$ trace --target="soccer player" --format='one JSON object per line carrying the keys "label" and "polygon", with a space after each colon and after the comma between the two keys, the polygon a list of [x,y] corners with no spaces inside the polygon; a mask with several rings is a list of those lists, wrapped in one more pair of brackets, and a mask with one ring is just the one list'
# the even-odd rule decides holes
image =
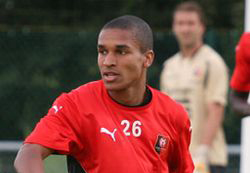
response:
{"label": "soccer player", "polygon": [[187,114],[182,106],[164,94],[152,88],[146,84],[146,74],[154,59],[153,44],[153,38],[151,29],[147,23],[138,17],[126,15],[116,18],[104,25],[99,34],[97,46],[98,52],[98,64],[101,74],[102,80],[91,82],[83,85],[69,93],[65,93],[58,97],[45,117],[41,119],[32,133],[27,137],[16,158],[15,163],[15,167],[18,173],[43,173],[43,159],[54,153],[65,154],[70,156],[69,160],[76,160],[82,168],[82,172],[95,173],[150,173],[154,172],[161,173],[193,173],[193,164],[189,151],[190,135],[190,122]]}
{"label": "soccer player", "polygon": [[232,90],[230,94],[230,99],[233,107],[235,111],[243,117],[244,116],[249,116],[242,120],[241,135],[241,144],[240,167],[240,172],[243,173],[249,172],[249,168],[250,168],[249,164],[250,154],[249,144],[250,144],[249,136],[250,112],[250,32],[245,32],[241,37],[241,38],[236,48],[236,66],[230,83]]}
{"label": "soccer player", "polygon": [[230,94],[230,99],[232,103],[233,108],[239,113],[243,116],[245,116],[250,115],[250,106],[247,102],[248,97],[250,97],[249,93],[250,91],[250,32],[245,32],[241,37],[240,41],[237,46],[236,49],[236,64],[233,75],[231,79],[230,85],[232,89],[232,91]]}
{"label": "soccer player", "polygon": [[160,80],[160,86],[162,91],[168,94],[185,106],[190,116],[192,128],[192,138],[190,148],[191,153],[195,166],[195,173],[206,173],[210,170],[211,173],[223,173],[227,164],[227,154],[224,133],[222,129],[222,125],[224,114],[224,107],[226,103],[228,83],[228,75],[227,68],[221,56],[210,47],[203,43],[203,37],[205,30],[204,16],[201,7],[196,2],[186,1],[177,6],[173,14],[173,31],[179,44],[180,52],[176,53],[173,57],[165,61]]}

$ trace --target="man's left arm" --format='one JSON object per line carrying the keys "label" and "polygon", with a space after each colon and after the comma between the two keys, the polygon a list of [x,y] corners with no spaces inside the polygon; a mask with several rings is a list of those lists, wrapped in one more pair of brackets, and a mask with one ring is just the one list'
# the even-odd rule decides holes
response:
{"label": "man's left arm", "polygon": [[241,91],[237,91],[233,89],[232,89],[230,93],[230,100],[233,110],[242,117],[247,116],[249,116],[250,114],[250,104],[248,103],[248,99],[250,99],[249,96],[250,98],[250,93],[248,92]]}
{"label": "man's left arm", "polygon": [[206,123],[204,124],[203,133],[200,145],[197,148],[195,152],[194,158],[195,168],[195,173],[201,172],[204,173],[208,173],[209,171],[209,163],[208,159],[209,149],[212,144],[215,137],[218,131],[221,127],[223,121],[224,113],[224,107],[222,104],[215,102],[211,102],[207,104],[208,115],[206,119]]}
{"label": "man's left arm", "polygon": [[208,71],[208,79],[207,84],[205,89],[206,107],[207,115],[205,121],[204,127],[202,132],[202,136],[199,147],[197,149],[195,155],[197,159],[205,162],[205,164],[208,160],[208,157],[209,149],[213,142],[219,129],[222,128],[222,124],[224,119],[224,108],[227,102],[228,80],[228,71],[227,67],[224,62],[220,59],[214,59],[214,60],[210,62],[210,65]]}
{"label": "man's left arm", "polygon": [[206,123],[204,127],[203,136],[201,141],[201,145],[208,146],[208,147],[212,145],[213,139],[215,138],[216,134],[221,127],[223,122],[224,116],[224,105],[218,102],[211,102],[207,104],[207,108],[208,114],[206,121]]}

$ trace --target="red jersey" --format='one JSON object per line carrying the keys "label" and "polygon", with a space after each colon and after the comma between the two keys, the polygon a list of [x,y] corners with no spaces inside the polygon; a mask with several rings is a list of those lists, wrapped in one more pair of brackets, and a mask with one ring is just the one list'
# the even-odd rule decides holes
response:
{"label": "red jersey", "polygon": [[33,132],[26,138],[25,143],[33,143],[42,145],[55,150],[59,153],[73,156],[81,165],[84,170],[89,173],[167,173],[193,173],[193,163],[189,152],[190,134],[190,121],[183,107],[165,95],[156,90],[149,87],[152,94],[152,100],[146,106],[132,107],[123,106],[112,100],[107,91],[102,81],[96,81],[84,85],[74,90],[67,94],[63,94],[56,100],[46,116],[40,120]]}
{"label": "red jersey", "polygon": [[249,32],[243,34],[236,48],[236,65],[231,81],[231,87],[236,90],[241,91],[250,91],[250,34]]}

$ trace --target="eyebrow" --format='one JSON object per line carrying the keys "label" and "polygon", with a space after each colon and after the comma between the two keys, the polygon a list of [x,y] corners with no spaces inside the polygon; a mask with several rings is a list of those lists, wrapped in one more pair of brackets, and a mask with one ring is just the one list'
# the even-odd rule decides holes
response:
{"label": "eyebrow", "polygon": [[104,48],[104,46],[103,45],[99,45],[98,43],[97,48],[100,49]]}
{"label": "eyebrow", "polygon": [[[129,49],[130,47],[126,45],[116,45],[116,48],[121,49]],[[105,48],[105,46],[100,44],[101,45],[97,45],[97,48]]]}
{"label": "eyebrow", "polygon": [[121,49],[129,49],[130,47],[126,45],[117,45],[116,48]]}

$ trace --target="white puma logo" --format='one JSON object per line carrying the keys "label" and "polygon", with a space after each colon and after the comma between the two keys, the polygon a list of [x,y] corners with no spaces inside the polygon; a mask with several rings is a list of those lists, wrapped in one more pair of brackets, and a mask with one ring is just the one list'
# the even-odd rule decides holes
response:
{"label": "white puma logo", "polygon": [[52,107],[55,111],[56,114],[61,108],[62,110],[63,106],[60,106],[58,109],[58,106],[55,105]]}
{"label": "white puma logo", "polygon": [[111,136],[114,142],[116,141],[115,136],[115,132],[117,131],[116,127],[113,132],[111,132],[105,128],[102,127],[100,130],[101,133],[105,133]]}

